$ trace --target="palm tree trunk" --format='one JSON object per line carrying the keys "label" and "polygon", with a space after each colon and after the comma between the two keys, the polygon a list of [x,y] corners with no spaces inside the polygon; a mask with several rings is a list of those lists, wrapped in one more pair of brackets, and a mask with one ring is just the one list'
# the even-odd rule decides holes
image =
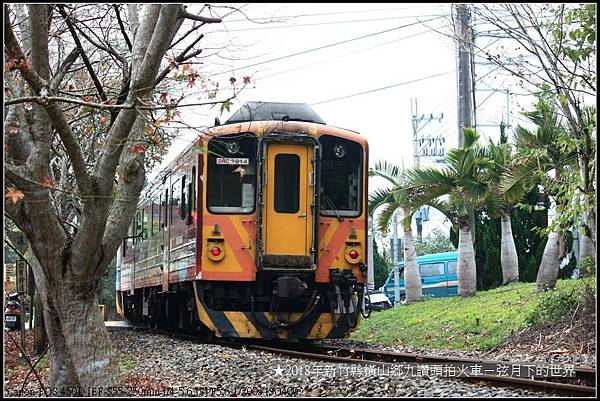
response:
{"label": "palm tree trunk", "polygon": [[511,219],[510,213],[508,212],[501,216],[501,261],[503,280],[503,285],[519,281],[518,259],[514,239],[512,232]]}
{"label": "palm tree trunk", "polygon": [[420,273],[417,265],[416,256],[416,252],[411,227],[409,222],[408,227],[404,226],[404,250],[405,272],[404,276],[405,282],[406,300],[408,303],[420,300],[422,299],[422,289]]}
{"label": "palm tree trunk", "polygon": [[592,274],[591,268],[596,264],[595,248],[593,242],[581,229],[580,233],[579,254],[579,276],[582,277]]}
{"label": "palm tree trunk", "polygon": [[461,218],[459,224],[459,236],[457,269],[458,283],[458,296],[468,296],[476,294],[476,267],[474,249],[471,232],[469,218]]}
{"label": "palm tree trunk", "polygon": [[544,291],[555,287],[560,266],[559,255],[559,248],[560,234],[558,231],[554,231],[549,234],[540,265],[536,281],[538,291]]}

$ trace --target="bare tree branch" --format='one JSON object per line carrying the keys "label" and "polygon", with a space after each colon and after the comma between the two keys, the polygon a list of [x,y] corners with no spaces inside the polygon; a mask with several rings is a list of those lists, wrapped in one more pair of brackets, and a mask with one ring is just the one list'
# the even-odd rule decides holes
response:
{"label": "bare tree branch", "polygon": [[56,75],[53,80],[51,84],[51,91],[57,91],[64,78],[69,69],[79,56],[81,51],[79,47],[75,47],[68,55],[60,66]]}
{"label": "bare tree branch", "polygon": [[206,17],[193,14],[190,13],[181,8],[178,17],[180,18],[184,18],[205,23],[218,23],[222,22],[221,18]]}
{"label": "bare tree branch", "polygon": [[95,85],[101,99],[107,101],[108,99],[95,71],[94,70],[84,50],[77,34],[69,16],[64,9],[64,5],[58,5],[57,7],[60,13],[63,17],[74,40],[76,45],[80,50],[82,59]]}
{"label": "bare tree branch", "polygon": [[118,22],[125,41],[130,51],[132,50],[132,45],[130,40],[126,32],[125,27],[121,18],[121,17],[118,4],[114,4],[113,7],[115,11]]}

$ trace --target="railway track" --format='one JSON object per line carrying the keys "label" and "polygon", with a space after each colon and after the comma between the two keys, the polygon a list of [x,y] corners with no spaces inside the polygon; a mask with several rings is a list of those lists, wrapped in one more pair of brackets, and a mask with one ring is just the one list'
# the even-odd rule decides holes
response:
{"label": "railway track", "polygon": [[[147,331],[151,333],[161,334],[184,340],[207,343],[240,349],[242,348],[278,354],[294,358],[336,363],[347,363],[376,366],[388,369],[402,365],[436,367],[430,373],[442,367],[446,373],[451,372],[447,367],[453,367],[461,372],[458,376],[444,375],[446,378],[489,383],[495,385],[524,388],[543,392],[550,395],[563,396],[594,397],[596,393],[596,369],[589,367],[574,367],[569,370],[554,369],[555,376],[549,376],[550,368],[538,365],[492,360],[407,353],[387,352],[369,349],[344,347],[314,343],[271,341],[248,339],[225,340],[221,339],[208,340],[189,333],[184,333],[161,329],[150,329],[135,327],[120,327],[122,328]],[[514,366],[518,367],[519,373],[516,377],[509,375],[515,373]],[[509,374],[494,374],[484,373],[489,371]],[[569,373],[568,377],[562,377],[563,373]],[[473,368],[477,369],[473,375]]]}

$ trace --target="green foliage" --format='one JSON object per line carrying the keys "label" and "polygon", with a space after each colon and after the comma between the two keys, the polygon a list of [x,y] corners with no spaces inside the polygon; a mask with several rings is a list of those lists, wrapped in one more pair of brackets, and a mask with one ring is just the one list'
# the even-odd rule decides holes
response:
{"label": "green foliage", "polygon": [[[363,320],[358,330],[351,335],[351,339],[380,344],[392,344],[431,349],[477,349],[482,350],[491,349],[502,343],[512,334],[525,329],[537,318],[531,316],[536,314],[542,302],[553,306],[546,307],[542,315],[553,318],[568,309],[564,306],[573,304],[567,299],[566,303],[543,301],[548,295],[537,293],[534,283],[514,283],[496,289],[478,292],[475,296],[469,297],[428,298],[424,301],[395,308],[372,315],[369,319]],[[595,294],[595,278],[572,280],[557,280],[557,291],[564,293],[587,294],[592,288]]]}
{"label": "green foliage", "polygon": [[579,286],[572,286],[567,288],[563,287],[559,287],[540,293],[538,303],[534,309],[530,311],[525,320],[525,323],[532,326],[556,322],[565,316],[575,311],[579,304],[584,301],[588,292],[589,288],[583,284]]}
{"label": "green foliage", "polygon": [[99,304],[104,304],[106,309],[106,315],[109,320],[111,316],[116,310],[115,302],[116,296],[115,282],[116,278],[116,260],[113,260],[109,265],[107,269],[104,273],[100,279],[97,294]]}
{"label": "green foliage", "polygon": [[452,243],[449,238],[449,236],[444,234],[441,230],[436,228],[431,231],[429,237],[425,238],[421,241],[415,240],[415,246],[417,255],[421,255],[432,254],[451,251],[456,251],[456,247]]}
{"label": "green foliage", "polygon": [[595,266],[594,259],[590,256],[585,256],[580,262],[581,268],[589,274],[594,274],[595,272]]}
{"label": "green foliage", "polygon": [[376,289],[384,285],[389,273],[389,267],[382,255],[380,254],[378,249],[377,242],[373,240],[373,252],[374,280],[374,285],[375,289]]}
{"label": "green foliage", "polygon": [[119,369],[122,372],[127,372],[132,370],[136,367],[136,363],[134,359],[129,355],[125,354],[121,354],[118,361]]}

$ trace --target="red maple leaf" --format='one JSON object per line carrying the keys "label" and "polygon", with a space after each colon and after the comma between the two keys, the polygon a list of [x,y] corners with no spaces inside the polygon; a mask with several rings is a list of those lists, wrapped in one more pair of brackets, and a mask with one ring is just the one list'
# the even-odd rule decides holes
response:
{"label": "red maple leaf", "polygon": [[251,79],[250,76],[244,76],[243,79],[244,84],[250,84]]}
{"label": "red maple leaf", "polygon": [[231,85],[234,85],[236,81],[236,78],[232,77],[229,79]]}
{"label": "red maple leaf", "polygon": [[197,74],[191,74],[189,75],[188,76],[188,83],[187,87],[191,88],[195,85],[195,81],[197,76]]}
{"label": "red maple leaf", "polygon": [[162,92],[164,93],[161,93],[160,97],[160,101],[164,104],[168,102],[167,96],[168,98],[168,93],[166,92]]}
{"label": "red maple leaf", "polygon": [[5,197],[6,197],[10,198],[13,202],[15,204],[21,199],[25,197],[25,194],[21,191],[17,189],[14,187],[10,187],[6,193],[5,192]]}

